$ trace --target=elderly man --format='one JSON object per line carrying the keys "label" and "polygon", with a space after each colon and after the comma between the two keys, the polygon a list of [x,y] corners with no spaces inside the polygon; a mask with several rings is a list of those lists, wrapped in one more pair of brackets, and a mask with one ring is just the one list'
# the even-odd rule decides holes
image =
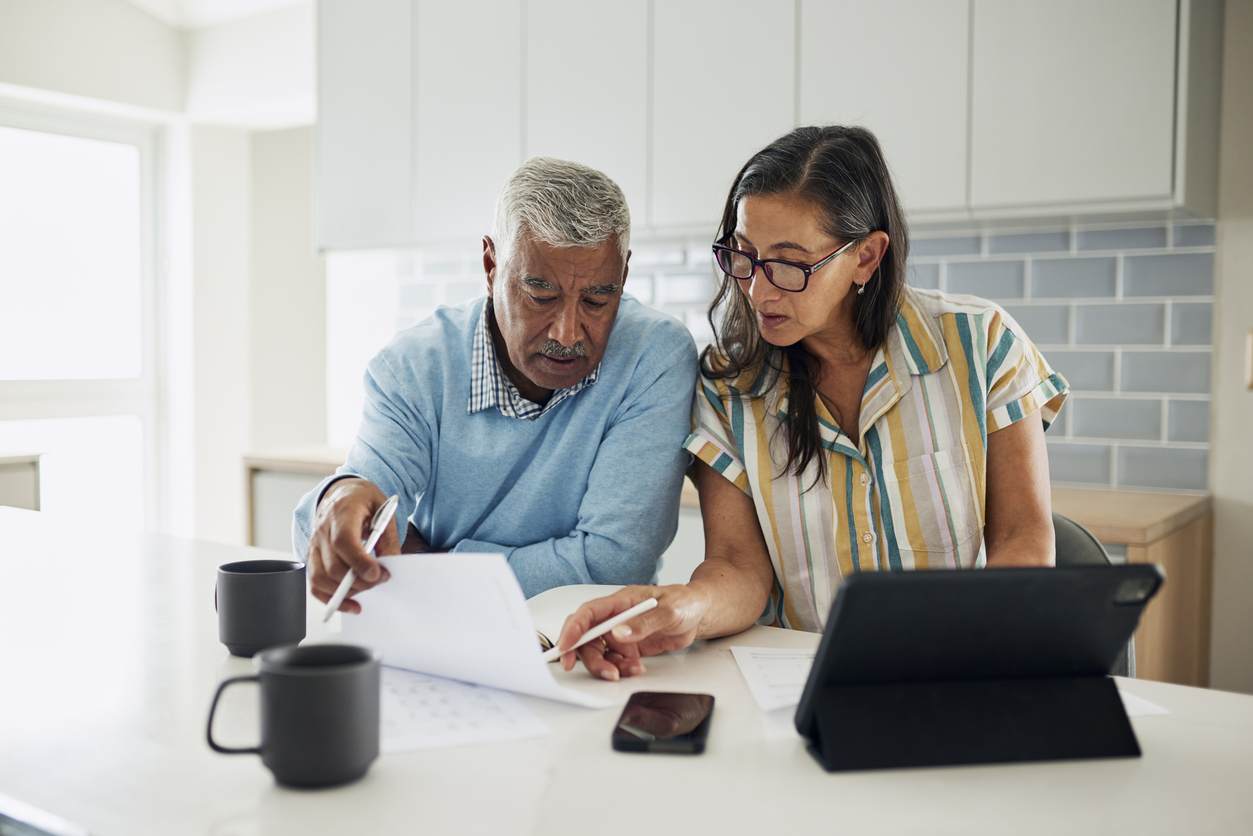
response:
{"label": "elderly man", "polygon": [[688,455],[683,451],[697,366],[694,343],[682,324],[622,294],[629,264],[629,214],[621,189],[604,174],[579,164],[533,157],[508,178],[497,204],[493,235],[482,240],[488,298],[442,310],[398,335],[366,368],[364,415],[345,466],[303,498],[295,513],[293,536],[296,553],[306,555],[314,595],[327,602],[350,567],[358,576],[340,610],[360,612],[351,595],[387,580],[387,572],[363,550],[361,541],[375,511],[392,493],[401,497],[396,519],[378,543],[377,554],[394,554],[403,551],[497,552],[504,554],[528,597],[555,586],[578,583],[647,584],[676,530],[678,499]]}

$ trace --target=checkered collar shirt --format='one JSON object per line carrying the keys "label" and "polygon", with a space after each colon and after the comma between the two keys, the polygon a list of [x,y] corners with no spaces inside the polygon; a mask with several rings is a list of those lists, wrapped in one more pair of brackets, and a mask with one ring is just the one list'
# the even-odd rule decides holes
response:
{"label": "checkered collar shirt", "polygon": [[490,299],[484,301],[484,307],[475,331],[472,354],[471,393],[466,414],[471,414],[495,407],[506,417],[531,420],[535,420],[553,409],[561,402],[595,383],[598,377],[599,365],[573,386],[555,391],[544,406],[524,398],[505,374],[498,360],[487,322],[490,314]]}

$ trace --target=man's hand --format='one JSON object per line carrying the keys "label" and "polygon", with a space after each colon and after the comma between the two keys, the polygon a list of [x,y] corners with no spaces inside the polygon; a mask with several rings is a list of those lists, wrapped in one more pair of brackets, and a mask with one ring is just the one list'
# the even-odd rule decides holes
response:
{"label": "man's hand", "polygon": [[[363,542],[369,534],[369,525],[377,509],[385,503],[386,498],[380,490],[367,480],[355,477],[334,482],[323,496],[317,508],[314,528],[306,556],[312,593],[320,601],[327,603],[350,568],[355,571],[356,578],[339,610],[359,614],[362,606],[352,598],[358,593],[387,580],[390,574],[363,549]],[[389,555],[401,553],[395,528],[390,522],[375,547],[376,554]]]}
{"label": "man's hand", "polygon": [[700,636],[702,620],[709,609],[709,600],[702,591],[689,585],[629,586],[610,596],[587,602],[567,618],[557,643],[558,647],[570,647],[590,628],[649,598],[658,598],[656,607],[615,628],[603,637],[562,655],[562,667],[567,671],[574,668],[576,653],[592,675],[612,681],[645,672],[640,658],[686,647]]}

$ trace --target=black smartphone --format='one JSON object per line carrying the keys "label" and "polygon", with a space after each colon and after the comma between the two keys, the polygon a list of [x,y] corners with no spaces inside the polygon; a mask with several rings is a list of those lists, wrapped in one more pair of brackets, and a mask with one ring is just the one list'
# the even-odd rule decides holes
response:
{"label": "black smartphone", "polygon": [[654,692],[638,692],[631,695],[612,733],[612,745],[615,750],[637,752],[660,752],[698,754],[704,751],[714,707],[714,696],[704,694]]}

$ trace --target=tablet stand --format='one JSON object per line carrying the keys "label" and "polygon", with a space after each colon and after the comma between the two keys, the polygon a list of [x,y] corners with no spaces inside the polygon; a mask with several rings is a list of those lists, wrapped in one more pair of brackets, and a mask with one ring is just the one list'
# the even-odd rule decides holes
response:
{"label": "tablet stand", "polygon": [[1140,756],[1140,749],[1113,680],[1106,676],[958,681],[922,681],[856,684],[828,684],[821,687],[815,702],[815,731],[809,751],[828,771]]}

